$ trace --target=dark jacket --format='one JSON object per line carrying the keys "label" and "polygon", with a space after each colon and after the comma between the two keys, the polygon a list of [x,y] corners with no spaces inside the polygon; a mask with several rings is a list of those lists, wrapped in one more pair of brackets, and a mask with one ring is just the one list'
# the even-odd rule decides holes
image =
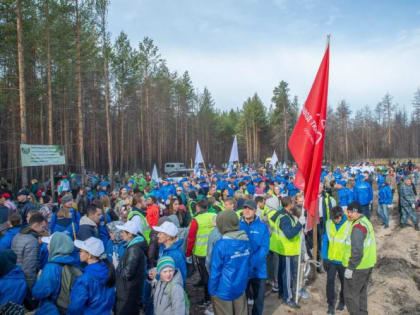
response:
{"label": "dark jacket", "polygon": [[79,230],[77,235],[77,239],[84,241],[91,237],[99,238],[99,232],[97,224],[85,215],[85,216],[82,217],[80,221]]}
{"label": "dark jacket", "polygon": [[40,250],[40,245],[38,239],[38,233],[34,231],[28,226],[23,228],[22,228],[20,232],[15,236],[12,242],[11,248],[15,253],[17,257],[17,265],[23,266],[22,267],[28,287],[31,288],[35,282],[39,266]]}
{"label": "dark jacket", "polygon": [[146,274],[145,272],[146,264],[146,249],[147,245],[145,240],[142,236],[138,236],[126,245],[126,249],[124,254],[120,261],[116,271],[116,297],[115,314],[118,315],[122,314],[127,315],[133,314],[138,315],[140,306],[139,304]]}

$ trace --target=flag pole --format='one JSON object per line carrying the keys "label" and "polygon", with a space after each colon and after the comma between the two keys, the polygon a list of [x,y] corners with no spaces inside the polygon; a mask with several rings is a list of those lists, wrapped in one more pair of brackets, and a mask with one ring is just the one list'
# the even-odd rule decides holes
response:
{"label": "flag pole", "polygon": [[[303,231],[304,227],[302,226],[300,233],[299,253],[298,260],[297,279],[296,278],[297,283],[296,286],[295,303],[298,304],[299,296],[300,285],[301,275],[301,264],[302,246],[302,242],[304,239],[304,235]],[[304,216],[304,212],[303,214],[304,208],[304,202],[303,200],[302,211],[301,216]]]}

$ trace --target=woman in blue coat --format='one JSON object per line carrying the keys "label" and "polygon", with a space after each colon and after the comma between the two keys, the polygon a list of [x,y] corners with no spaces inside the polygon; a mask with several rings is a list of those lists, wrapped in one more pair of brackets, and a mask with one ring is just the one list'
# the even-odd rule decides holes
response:
{"label": "woman in blue coat", "polygon": [[43,237],[42,239],[43,243],[47,243],[49,251],[48,261],[42,271],[40,276],[32,288],[32,294],[35,299],[40,301],[40,305],[35,314],[53,314],[51,315],[60,314],[56,303],[61,287],[61,281],[62,269],[64,265],[70,265],[75,266],[77,263],[74,258],[73,254],[74,248],[73,242],[67,234],[63,232],[56,232],[49,237]]}
{"label": "woman in blue coat", "polygon": [[17,258],[15,253],[9,249],[0,250],[0,306],[10,301],[22,305],[25,297],[27,293],[27,287],[22,268],[16,265]]}
{"label": "woman in blue coat", "polygon": [[113,265],[106,258],[102,259],[104,252],[104,247],[103,243],[99,238],[91,237],[84,241],[76,240],[74,243],[76,247],[80,249],[80,261],[87,264],[83,274],[74,281],[70,296],[70,303],[67,312],[68,315],[75,314],[79,315],[86,314],[92,315],[101,314],[110,314],[114,305],[115,299],[115,271]]}
{"label": "woman in blue coat", "polygon": [[185,285],[187,274],[186,261],[185,254],[182,249],[183,239],[177,239],[178,229],[174,223],[166,221],[160,226],[155,226],[153,229],[158,232],[158,241],[160,245],[159,252],[159,258],[164,256],[168,256],[172,257],[175,263],[176,269],[180,270],[183,280],[184,285]]}

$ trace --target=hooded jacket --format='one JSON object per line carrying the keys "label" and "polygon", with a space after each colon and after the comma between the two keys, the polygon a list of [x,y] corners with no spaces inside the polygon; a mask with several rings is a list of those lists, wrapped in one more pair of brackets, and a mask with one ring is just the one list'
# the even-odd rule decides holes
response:
{"label": "hooded jacket", "polygon": [[63,265],[75,265],[76,262],[73,256],[74,246],[72,240],[64,233],[60,232],[56,232],[52,238],[50,244],[50,248],[48,262],[44,267],[38,279],[32,288],[32,295],[35,299],[40,301],[40,305],[35,314],[37,315],[52,314],[60,314],[55,304],[59,294],[61,286],[61,277]]}
{"label": "hooded jacket", "polygon": [[157,281],[153,289],[153,296],[154,314],[159,315],[168,315],[166,314],[180,315],[189,314],[189,310],[185,306],[185,298],[184,293],[182,276],[178,269],[174,274],[173,278],[170,282]]}
{"label": "hooded jacket", "polygon": [[247,286],[249,271],[249,262],[251,251],[250,243],[246,234],[244,231],[233,231],[225,233],[221,239],[217,241],[213,249],[211,260],[209,282],[208,287],[210,296],[216,296],[221,299],[227,301],[233,301],[242,295],[245,291]]}
{"label": "hooded jacket", "polygon": [[138,236],[125,245],[125,251],[118,265],[116,272],[116,303],[115,314],[122,314],[127,315],[132,314],[138,315],[139,311],[139,301],[144,282],[146,275],[145,271],[146,265],[146,252],[147,244],[144,238],[140,236]]}
{"label": "hooded jacket", "polygon": [[17,265],[23,266],[22,267],[28,287],[31,288],[36,280],[39,265],[40,251],[40,245],[38,241],[38,234],[28,226],[21,229],[21,230],[14,238],[11,245],[11,248],[15,253],[17,257]]}
{"label": "hooded jacket", "polygon": [[67,315],[76,314],[78,315],[83,314],[89,315],[110,314],[115,302],[115,287],[107,287],[106,284],[108,277],[108,267],[104,262],[100,261],[99,262],[87,265],[82,275],[76,279],[73,285],[70,296],[70,302],[67,311]]}
{"label": "hooded jacket", "polygon": [[1,250],[0,253],[0,306],[10,301],[19,304],[23,304],[24,299],[27,293],[27,287],[23,271],[21,267],[16,265],[16,256],[14,252],[10,250]]}
{"label": "hooded jacket", "polygon": [[16,226],[18,227],[9,228],[0,240],[0,249],[10,249],[13,238],[18,234],[22,227],[20,226]]}
{"label": "hooded jacket", "polygon": [[91,237],[99,238],[99,236],[98,225],[86,215],[80,219],[79,230],[77,234],[77,239],[84,241]]}
{"label": "hooded jacket", "polygon": [[182,276],[183,283],[187,282],[186,281],[187,273],[186,260],[185,255],[181,248],[183,243],[183,239],[179,239],[172,244],[172,245],[167,248],[164,247],[164,245],[161,245],[159,249],[159,257],[168,256],[172,257],[175,263],[175,268],[179,270]]}
{"label": "hooded jacket", "polygon": [[240,222],[240,226],[239,229],[246,232],[250,242],[251,248],[249,278],[254,278],[263,279],[267,278],[267,272],[266,257],[269,251],[270,236],[268,228],[266,224],[262,222],[257,215],[254,220],[249,224],[242,218]]}

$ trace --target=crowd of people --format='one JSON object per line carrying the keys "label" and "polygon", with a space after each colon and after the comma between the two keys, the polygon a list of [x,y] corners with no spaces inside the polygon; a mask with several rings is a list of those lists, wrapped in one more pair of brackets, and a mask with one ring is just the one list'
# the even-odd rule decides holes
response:
{"label": "crowd of people", "polygon": [[[35,181],[15,193],[5,181],[0,186],[0,314],[19,314],[30,310],[37,314],[177,314],[189,314],[190,301],[186,287],[187,278],[200,276],[194,286],[202,297],[198,306],[207,314],[248,314],[249,309],[254,315],[263,314],[265,297],[272,291],[289,309],[300,309],[299,298],[308,298],[304,282],[298,274],[299,265],[304,269],[312,263],[318,273],[327,273],[326,310],[328,315],[347,308],[350,314],[367,314],[367,287],[376,259],[376,243],[371,219],[374,212],[373,202],[377,203],[377,214],[385,228],[389,227],[393,205],[398,208],[401,228],[407,228],[409,218],[415,230],[419,230],[418,213],[420,206],[416,190],[419,177],[419,167],[396,169],[392,167],[376,168],[365,164],[335,169],[323,168],[319,192],[316,252],[314,248],[314,233],[303,210],[304,195],[293,185],[296,167],[257,169],[239,166],[233,173],[210,170],[207,174],[185,178],[176,182],[165,178],[155,183],[148,174],[135,174],[124,181],[124,185],[115,190],[105,179],[91,185],[74,185],[73,176],[62,176],[56,188],[58,202],[54,202],[49,189]],[[335,292],[337,275],[340,282],[340,293]],[[373,186],[378,188],[377,200],[373,191]]]}

